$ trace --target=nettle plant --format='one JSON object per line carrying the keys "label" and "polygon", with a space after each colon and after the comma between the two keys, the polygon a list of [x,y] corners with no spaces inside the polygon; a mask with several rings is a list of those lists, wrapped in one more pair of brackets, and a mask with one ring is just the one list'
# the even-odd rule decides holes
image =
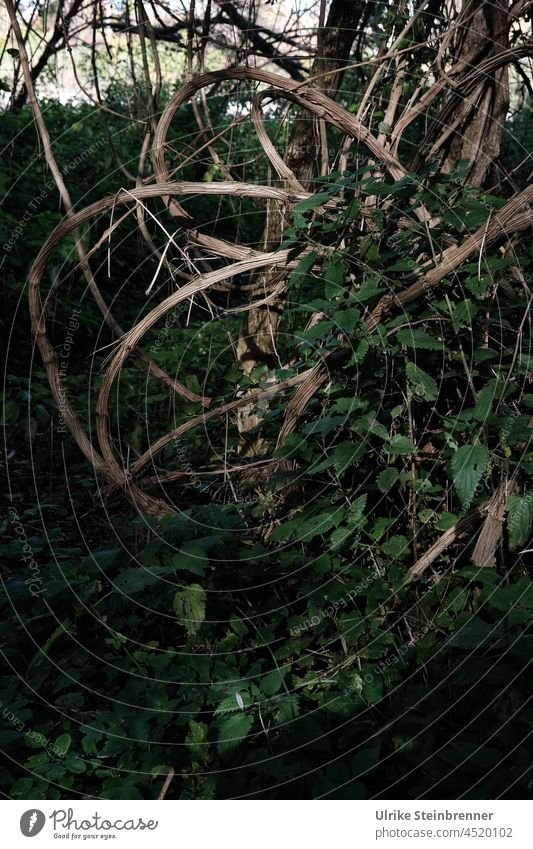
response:
{"label": "nettle plant", "polygon": [[[502,563],[509,565],[509,553],[527,542],[533,517],[533,501],[527,485],[531,470],[531,363],[528,330],[529,293],[522,276],[531,266],[531,247],[515,241],[511,249],[479,253],[475,261],[459,264],[433,288],[420,286],[421,297],[409,304],[396,303],[396,295],[417,287],[425,269],[470,232],[480,229],[506,202],[462,184],[466,163],[460,163],[452,174],[442,174],[435,166],[392,183],[367,167],[348,174],[334,173],[318,183],[315,195],[295,206],[292,226],[285,232],[282,248],[290,248],[289,258],[304,254],[291,278],[284,320],[298,341],[297,368],[305,362],[327,363],[330,380],[309,406],[305,418],[277,452],[281,459],[294,461],[295,475],[324,492],[318,503],[309,504],[272,533],[278,540],[305,532],[306,520],[335,547],[359,548],[361,535],[374,551],[379,541],[394,559],[411,560],[411,574],[419,576],[446,547],[434,550],[432,560],[421,556],[436,531],[455,529],[446,541],[451,545],[460,531],[474,530],[488,508],[488,497],[500,492],[499,523],[507,512],[507,542],[500,550]],[[490,526],[472,556],[479,566],[493,565],[502,534]],[[423,209],[432,220],[412,223],[412,209]],[[302,312],[308,324],[300,331]],[[464,553],[467,563],[473,547]]]}

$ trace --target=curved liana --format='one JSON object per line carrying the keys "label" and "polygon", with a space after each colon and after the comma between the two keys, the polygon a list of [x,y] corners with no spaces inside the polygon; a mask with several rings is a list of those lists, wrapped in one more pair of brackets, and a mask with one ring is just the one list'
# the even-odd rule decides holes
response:
{"label": "curved liana", "polygon": [[[140,512],[160,517],[175,512],[172,502],[149,494],[141,487],[180,477],[180,473],[170,472],[141,480],[141,472],[164,447],[183,434],[211,420],[294,387],[299,387],[287,405],[277,441],[278,447],[294,429],[313,396],[329,377],[329,351],[321,361],[293,376],[242,392],[233,400],[212,408],[210,399],[190,391],[178,381],[171,379],[150,361],[143,365],[189,402],[198,405],[200,412],[153,442],[126,470],[116,454],[109,428],[110,394],[131,356],[138,351],[146,333],[180,303],[199,294],[235,290],[234,277],[252,272],[277,270],[278,274],[270,290],[252,283],[238,285],[257,299],[231,309],[239,313],[277,297],[287,283],[288,274],[297,264],[288,250],[262,251],[201,233],[197,224],[179,202],[188,195],[214,195],[250,198],[261,203],[268,201],[290,211],[294,205],[310,197],[269,139],[261,116],[264,98],[288,100],[339,130],[347,142],[355,141],[365,147],[370,157],[388,171],[394,181],[405,177],[407,172],[388,145],[377,139],[355,116],[309,83],[299,83],[268,72],[242,66],[204,74],[188,82],[170,100],[160,118],[154,136],[152,155],[155,183],[120,191],[117,195],[105,197],[80,211],[71,214],[54,229],[40,251],[29,276],[29,300],[32,329],[46,369],[52,391],[67,427],[96,472],[112,489],[120,488]],[[90,220],[124,206],[131,210],[155,199],[162,199],[175,220],[174,224],[186,234],[189,248],[206,250],[227,262],[223,267],[194,274],[116,341],[101,384],[96,404],[96,447],[70,402],[60,372],[58,358],[46,331],[47,299],[41,296],[42,277],[52,253],[65,237]],[[269,87],[253,95],[249,119],[266,158],[286,188],[227,180],[209,183],[173,181],[165,158],[169,128],[177,109],[201,90],[224,81],[253,81]],[[490,221],[459,244],[453,244],[422,268],[417,281],[404,290],[382,298],[366,317],[366,330],[372,333],[389,310],[399,308],[425,293],[485,245],[531,226],[533,187],[526,188],[490,217]],[[400,134],[417,114],[413,108],[395,126],[391,148],[397,151]],[[432,218],[421,204],[411,207],[412,217],[430,227]],[[120,222],[112,223],[89,256],[97,249]],[[333,211],[339,199],[332,194],[324,206]],[[217,470],[202,469],[195,473],[200,476]],[[198,148],[206,147],[200,137]]]}

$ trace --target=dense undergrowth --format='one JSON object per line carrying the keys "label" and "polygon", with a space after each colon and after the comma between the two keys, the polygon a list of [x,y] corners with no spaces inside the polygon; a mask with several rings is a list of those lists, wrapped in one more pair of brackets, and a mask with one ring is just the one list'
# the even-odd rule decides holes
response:
{"label": "dense undergrowth", "polygon": [[[530,281],[533,253],[526,234],[506,254],[495,247],[465,264],[422,300],[388,316],[371,335],[364,320],[382,294],[406,288],[441,249],[486,224],[505,203],[505,190],[494,196],[463,185],[464,163],[448,176],[433,167],[395,182],[375,172],[370,179],[364,164],[318,182],[314,197],[296,206],[282,243],[297,260],[279,333],[277,362],[253,372],[249,385],[290,377],[327,356],[329,378],[275,458],[280,461],[267,478],[222,475],[215,468],[238,461],[239,439],[231,419],[214,420],[167,447],[149,473],[185,472],[173,482],[155,483],[175,505],[175,514],[159,522],[136,516],[118,493],[103,489],[71,439],[60,432],[42,363],[31,347],[23,284],[30,263],[61,214],[52,188],[3,258],[4,306],[17,317],[10,332],[5,420],[9,484],[1,516],[6,538],[1,551],[4,585],[1,638],[6,671],[1,693],[2,792],[17,798],[155,798],[171,767],[176,771],[169,798],[362,798],[529,797],[532,757],[530,687],[532,591],[528,563],[533,510],[531,432],[533,397],[527,290],[511,273],[517,266]],[[202,302],[193,303],[150,337],[152,356],[167,372],[222,403],[245,383],[231,352],[242,319],[228,311],[213,320]],[[110,132],[126,165],[136,162],[142,135],[84,107],[50,105],[45,113],[62,167],[75,161],[74,200],[83,205],[124,185],[105,135]],[[61,349],[75,314],[72,346],[65,381],[92,436],[90,405],[102,378],[110,337],[86,292],[69,243],[63,244],[48,271],[48,284],[75,269],[50,307],[54,345]],[[111,411],[111,431],[125,466],[151,442],[198,409],[130,366],[123,371]],[[98,281],[123,327],[139,319],[169,285],[161,282],[146,299],[155,263],[130,219],[117,232],[108,258],[105,246],[98,255]],[[26,111],[4,123],[2,241],[7,242],[47,176]],[[491,496],[506,477],[515,482],[494,567],[479,569],[470,562],[478,526],[458,536],[416,581],[407,571],[436,539]],[[199,198],[188,203],[217,236],[252,244],[260,239],[264,213],[248,202]],[[263,407],[262,437],[273,446],[288,397],[282,393]],[[441,222],[432,228],[404,222],[420,204]],[[211,165],[196,161],[187,178],[211,180]],[[77,160],[92,143],[99,145],[89,169]],[[193,117],[187,112],[179,131],[185,139],[193,134]],[[84,237],[93,244],[106,226],[98,221]],[[362,206],[373,221],[368,233],[359,230]],[[262,175],[260,159],[247,168],[246,180]],[[509,169],[521,158],[508,143]],[[333,215],[323,204],[340,197]],[[375,195],[388,201],[374,210]]]}

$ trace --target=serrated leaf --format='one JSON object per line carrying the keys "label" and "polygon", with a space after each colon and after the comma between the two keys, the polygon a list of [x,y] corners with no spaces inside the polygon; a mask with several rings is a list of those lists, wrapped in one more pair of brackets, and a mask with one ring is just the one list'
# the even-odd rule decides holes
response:
{"label": "serrated leaf", "polygon": [[171,559],[172,564],[175,569],[180,569],[185,570],[201,577],[204,576],[207,563],[205,548],[200,544],[193,541],[188,543],[184,543],[180,551],[173,555]]}
{"label": "serrated leaf", "polygon": [[477,296],[481,296],[484,295],[493,283],[493,278],[489,275],[482,275],[481,277],[473,276],[466,278],[464,282],[465,287],[473,294]]}
{"label": "serrated leaf", "polygon": [[370,347],[369,341],[365,339],[361,339],[351,358],[349,365],[353,365],[354,364],[358,365],[362,363]]}
{"label": "serrated leaf", "polygon": [[253,716],[247,714],[240,711],[236,714],[226,716],[218,723],[218,751],[222,754],[229,752],[236,748],[245,738],[252,728],[253,722]]}
{"label": "serrated leaf", "polygon": [[335,298],[345,290],[346,263],[343,258],[336,256],[326,266],[324,270],[324,276],[326,281],[325,288],[325,294],[326,298]]}
{"label": "serrated leaf", "polygon": [[396,480],[399,474],[396,468],[391,467],[386,469],[385,469],[379,474],[377,479],[378,487],[381,492],[385,493],[389,490]]}
{"label": "serrated leaf", "polygon": [[71,745],[72,739],[70,734],[66,733],[61,735],[55,740],[54,745],[58,750],[64,754],[67,753]]}
{"label": "serrated leaf", "polygon": [[308,541],[319,535],[322,535],[334,527],[338,525],[341,518],[341,510],[335,510],[322,513],[318,515],[309,518],[300,524],[297,536],[298,540],[303,542]]}
{"label": "serrated leaf", "polygon": [[488,382],[486,386],[479,391],[473,413],[473,418],[480,422],[485,422],[491,411],[493,401],[496,396],[499,382],[496,378]]}
{"label": "serrated leaf", "polygon": [[353,529],[345,526],[340,526],[333,531],[330,536],[329,540],[331,549],[334,550],[345,542],[353,533]]}
{"label": "serrated leaf", "polygon": [[458,332],[461,327],[470,326],[479,309],[479,308],[471,299],[467,298],[454,305],[452,322],[455,332]]}
{"label": "serrated leaf", "polygon": [[383,552],[388,556],[395,559],[402,559],[409,554],[409,540],[403,535],[393,535],[387,542],[383,543],[381,547]]}
{"label": "serrated leaf", "polygon": [[392,437],[386,449],[388,453],[404,455],[411,454],[416,450],[415,447],[410,439],[399,434]]}
{"label": "serrated leaf", "polygon": [[437,397],[438,391],[437,384],[434,378],[414,363],[408,362],[406,366],[406,371],[413,394],[420,396],[427,401],[432,401]]}
{"label": "serrated leaf", "polygon": [[204,724],[191,719],[189,722],[189,730],[185,742],[192,755],[201,763],[207,763],[209,751],[207,735],[208,733],[208,727]]}
{"label": "serrated leaf", "polygon": [[348,510],[347,522],[352,530],[360,526],[364,517],[364,511],[367,499],[367,493],[364,493],[352,502]]}
{"label": "serrated leaf", "polygon": [[334,319],[338,328],[346,332],[353,331],[360,316],[360,311],[354,307],[336,311],[334,315]]}
{"label": "serrated leaf", "polygon": [[379,517],[375,522],[370,533],[371,538],[376,542],[380,540],[390,526],[394,524],[396,520],[393,518]]}
{"label": "serrated leaf", "polygon": [[292,284],[301,282],[310,271],[318,258],[318,254],[314,251],[311,251],[310,253],[303,257],[296,268],[291,274],[289,283]]}
{"label": "serrated leaf", "polygon": [[198,584],[192,584],[183,590],[178,590],[174,596],[173,609],[179,619],[187,631],[188,636],[193,636],[199,629],[205,618],[206,604],[206,594],[203,588]]}
{"label": "serrated leaf", "polygon": [[260,682],[260,686],[261,692],[268,696],[272,696],[280,690],[283,684],[284,675],[285,673],[277,669],[275,669],[262,678]]}
{"label": "serrated leaf", "polygon": [[507,501],[507,527],[509,535],[509,546],[511,550],[515,550],[518,546],[522,545],[528,541],[533,522],[533,494],[527,494],[526,496],[510,495]]}
{"label": "serrated leaf", "polygon": [[387,270],[388,272],[397,271],[412,271],[416,269],[416,263],[411,259],[404,258],[404,259],[397,260],[394,264],[388,266]]}
{"label": "serrated leaf", "polygon": [[489,456],[487,449],[482,444],[463,445],[455,451],[449,463],[449,469],[453,484],[463,507],[468,506],[474,497],[476,489],[488,464]]}
{"label": "serrated leaf", "polygon": [[405,328],[397,331],[396,336],[397,340],[402,344],[415,348],[441,351],[446,349],[444,344],[435,339],[430,335],[419,329]]}
{"label": "serrated leaf", "polygon": [[293,208],[293,212],[306,212],[324,204],[330,199],[330,195],[327,193],[317,193],[297,203]]}
{"label": "serrated leaf", "polygon": [[246,691],[237,692],[227,696],[220,702],[214,712],[214,716],[221,716],[230,713],[238,712],[240,710],[244,709],[252,704],[252,699]]}
{"label": "serrated leaf", "polygon": [[277,722],[280,724],[288,723],[298,717],[300,712],[299,701],[299,696],[293,693],[284,696],[277,717]]}
{"label": "serrated leaf", "polygon": [[448,530],[456,524],[458,520],[458,516],[456,514],[445,511],[441,515],[438,522],[434,525],[437,530],[445,531]]}
{"label": "serrated leaf", "polygon": [[345,442],[335,447],[333,454],[333,461],[337,474],[340,474],[355,462],[359,455],[359,445],[351,442]]}

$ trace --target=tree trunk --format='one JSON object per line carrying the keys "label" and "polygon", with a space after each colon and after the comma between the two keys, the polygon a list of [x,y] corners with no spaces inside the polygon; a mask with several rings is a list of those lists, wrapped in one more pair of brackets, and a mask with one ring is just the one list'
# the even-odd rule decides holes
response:
{"label": "tree trunk", "polygon": [[[454,132],[446,138],[444,145],[443,172],[450,173],[458,161],[466,160],[470,162],[466,180],[470,185],[478,186],[499,184],[496,163],[500,153],[503,126],[509,103],[509,89],[507,64],[485,76],[480,85],[473,92],[463,93],[460,88],[452,94],[447,105],[444,124],[461,119]],[[493,0],[481,3],[472,0],[465,11],[464,27],[458,45],[457,60],[472,54],[478,58],[472,62],[474,68],[478,60],[486,59],[508,48],[508,41],[510,20],[504,0]],[[466,76],[471,68],[466,67]]]}

